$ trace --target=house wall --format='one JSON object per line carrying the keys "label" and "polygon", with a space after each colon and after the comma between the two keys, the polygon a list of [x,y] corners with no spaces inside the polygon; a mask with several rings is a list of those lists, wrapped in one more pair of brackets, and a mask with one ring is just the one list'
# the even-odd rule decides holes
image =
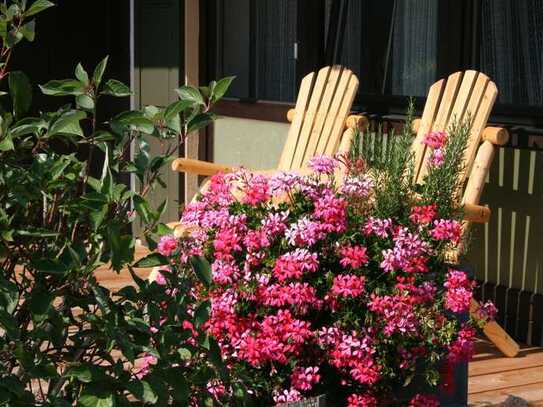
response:
{"label": "house wall", "polygon": [[280,154],[283,148],[290,124],[228,117],[222,117],[214,124],[213,155],[214,161],[218,163],[255,169],[268,169],[277,167]]}
{"label": "house wall", "polygon": [[[182,12],[181,7],[183,3],[176,0],[138,0],[136,4],[134,28],[135,34],[135,80],[136,108],[141,108],[148,105],[164,106],[178,99],[174,90],[183,82],[183,71]],[[162,171],[162,178],[167,186],[166,190],[159,187],[150,195],[151,204],[156,207],[167,198],[168,205],[162,221],[167,222],[176,221],[179,217],[180,183],[179,174],[174,172],[167,166]],[[161,140],[149,137],[150,151],[151,155],[157,155],[167,147],[167,143]],[[136,234],[140,231],[136,227]]]}

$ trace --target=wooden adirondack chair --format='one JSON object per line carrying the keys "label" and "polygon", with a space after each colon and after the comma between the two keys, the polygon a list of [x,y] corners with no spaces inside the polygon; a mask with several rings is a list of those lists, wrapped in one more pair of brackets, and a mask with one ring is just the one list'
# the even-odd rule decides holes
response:
{"label": "wooden adirondack chair", "polygon": [[[316,155],[327,154],[333,154],[340,150],[349,150],[355,127],[363,127],[368,123],[364,116],[349,116],[352,104],[357,91],[359,82],[356,76],[351,71],[340,66],[323,67],[317,73],[313,72],[305,76],[301,82],[295,109],[288,110],[287,118],[291,123],[286,142],[278,164],[278,168],[268,171],[273,172],[280,170],[297,170],[305,167],[309,159]],[[178,158],[172,164],[172,170],[180,172],[194,173],[207,176],[216,174],[221,171],[228,172],[232,171],[233,167],[198,160],[183,158]]]}
{"label": "wooden adirondack chair", "polygon": [[[464,157],[464,170],[459,176],[464,187],[458,194],[464,209],[463,233],[467,233],[471,222],[487,223],[490,218],[490,208],[478,205],[492,161],[498,147],[508,142],[508,133],[504,128],[485,127],[498,93],[496,85],[485,75],[476,71],[469,71],[452,73],[447,79],[442,79],[430,87],[422,118],[414,121],[413,125],[416,136],[412,149],[415,161],[416,182],[420,183],[428,172],[427,159],[431,151],[422,142],[426,133],[433,131],[446,130],[454,120],[465,120],[469,117],[471,121],[471,129]],[[519,348],[515,341],[494,321],[489,321],[484,328],[485,335],[507,356],[512,357],[518,353]],[[457,262],[462,250],[451,254],[451,260]],[[470,311],[475,313],[480,305],[474,300]]]}

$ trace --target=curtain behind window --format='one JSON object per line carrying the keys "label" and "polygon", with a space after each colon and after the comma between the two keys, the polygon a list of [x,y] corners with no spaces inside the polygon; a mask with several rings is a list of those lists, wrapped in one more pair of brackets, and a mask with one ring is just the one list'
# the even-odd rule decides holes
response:
{"label": "curtain behind window", "polygon": [[295,82],[296,68],[296,61],[294,57],[294,44],[296,40],[297,14],[297,0],[258,0],[257,5],[257,39],[256,43],[257,75],[257,98],[263,100],[286,101],[294,101],[296,96]]}
{"label": "curtain behind window", "polygon": [[481,61],[481,70],[490,76],[496,83],[499,89],[499,102],[504,103],[510,103],[528,105],[543,105],[543,0],[483,0],[482,5],[482,33],[480,53]]}
{"label": "curtain behind window", "polygon": [[397,95],[425,96],[428,88],[436,80],[438,10],[438,0],[397,0],[394,27],[390,67],[391,83],[391,93]]}
{"label": "curtain behind window", "polygon": [[[360,93],[365,94],[383,94],[424,96],[429,85],[436,80],[438,9],[438,0],[352,0],[348,2],[347,19],[343,34],[343,41],[339,63],[350,68],[360,77]],[[391,23],[393,25],[391,38]]]}

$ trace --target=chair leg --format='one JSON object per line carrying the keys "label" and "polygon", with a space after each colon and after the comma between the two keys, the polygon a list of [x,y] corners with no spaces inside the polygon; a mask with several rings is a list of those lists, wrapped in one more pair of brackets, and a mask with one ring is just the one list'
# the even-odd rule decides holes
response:
{"label": "chair leg", "polygon": [[[514,357],[518,354],[520,347],[495,320],[491,320],[486,323],[483,328],[483,332],[492,343],[507,357]],[[472,300],[470,309],[470,313],[473,317],[481,305],[476,300]]]}

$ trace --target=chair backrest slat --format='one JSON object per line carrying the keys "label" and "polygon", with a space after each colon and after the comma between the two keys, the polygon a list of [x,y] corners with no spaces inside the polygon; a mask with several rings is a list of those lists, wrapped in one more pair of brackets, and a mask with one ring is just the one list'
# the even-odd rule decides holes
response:
{"label": "chair backrest slat", "polygon": [[476,71],[470,70],[464,72],[456,72],[450,75],[447,79],[436,82],[430,89],[418,132],[413,147],[413,151],[415,158],[415,181],[421,184],[428,171],[428,158],[432,151],[422,143],[425,135],[431,131],[447,131],[454,122],[461,122],[470,119],[471,125],[469,137],[464,157],[463,171],[460,175],[462,183],[465,180],[471,169],[483,132],[497,96],[497,89],[495,84],[485,75]]}
{"label": "chair backrest slat", "polygon": [[345,126],[345,122],[358,88],[358,80],[352,72],[339,66],[323,67],[318,73],[312,73],[306,76],[302,81],[293,119],[278,166],[280,170],[298,169],[304,167],[312,156],[323,154],[333,154],[338,145]]}
{"label": "chair backrest slat", "polygon": [[325,123],[331,109],[332,102],[334,99],[343,68],[338,65],[336,65],[331,68],[328,79],[325,92],[317,115],[315,125],[314,125],[310,136],[305,154],[305,157],[316,155],[317,147],[323,133]]}
{"label": "chair backrest slat", "polygon": [[[356,76],[351,71],[349,75],[349,80],[334,122],[331,133],[329,135],[327,143],[323,153],[326,155],[333,155],[338,149],[343,130],[345,126],[345,121],[349,113],[357,91],[359,82]],[[322,152],[316,152],[319,154]]]}
{"label": "chair backrest slat", "polygon": [[[337,130],[335,129],[336,121],[341,119],[344,122],[348,114],[343,112],[342,105],[343,99],[352,96],[348,93],[352,93],[352,89],[349,89],[349,83],[353,75],[351,70],[345,69],[341,73],[334,98],[331,104],[330,109],[326,118],[321,136],[314,155],[326,154],[325,153],[330,140],[336,137],[341,137],[342,128],[337,135]],[[358,81],[355,77],[357,90],[358,85]],[[353,92],[356,94],[356,90]]]}
{"label": "chair backrest slat", "polygon": [[312,72],[302,79],[295,108],[295,114],[288,133],[287,139],[280,158],[278,168],[281,169],[290,169],[297,146],[298,142],[298,136],[304,122],[305,113],[308,105],[312,90],[315,74]]}
{"label": "chair backrest slat", "polygon": [[297,168],[301,166],[309,140],[318,117],[319,109],[323,100],[323,97],[326,92],[327,84],[331,67],[324,67],[318,72],[314,87],[313,88],[310,101],[304,118],[304,122],[298,137],[297,147],[291,164],[292,168]]}
{"label": "chair backrest slat", "polygon": [[445,80],[443,79],[434,84],[430,87],[417,135],[412,145],[412,152],[414,156],[414,177],[416,181],[425,154],[426,147],[423,143],[425,135],[432,130],[432,126],[438,111]]}

